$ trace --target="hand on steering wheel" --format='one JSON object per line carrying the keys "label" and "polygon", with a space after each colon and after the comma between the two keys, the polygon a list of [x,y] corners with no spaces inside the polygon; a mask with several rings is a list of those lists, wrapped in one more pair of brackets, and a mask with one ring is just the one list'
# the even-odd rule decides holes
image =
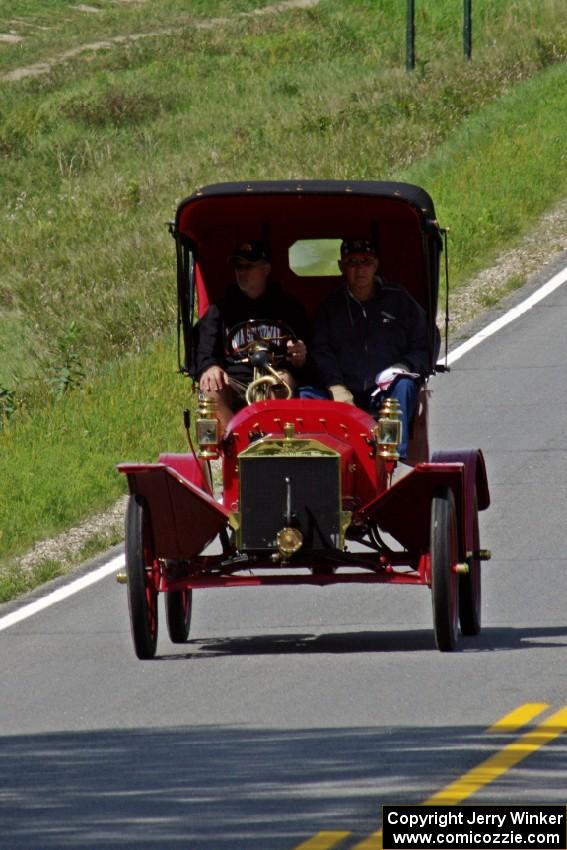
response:
{"label": "hand on steering wheel", "polygon": [[286,358],[293,367],[297,368],[301,368],[305,365],[307,354],[307,348],[305,344],[302,340],[297,339],[294,341],[288,339]]}

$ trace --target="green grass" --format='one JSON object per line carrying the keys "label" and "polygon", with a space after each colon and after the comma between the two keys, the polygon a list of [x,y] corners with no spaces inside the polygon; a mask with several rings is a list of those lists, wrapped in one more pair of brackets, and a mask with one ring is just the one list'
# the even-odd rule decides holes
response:
{"label": "green grass", "polygon": [[4,429],[1,437],[0,478],[9,497],[0,501],[0,552],[7,557],[27,549],[37,540],[60,532],[96,511],[104,508],[125,491],[125,481],[116,471],[118,461],[137,460],[155,460],[159,451],[181,451],[186,447],[181,411],[191,403],[190,384],[175,372],[175,341],[169,339],[151,347],[144,355],[107,367],[98,379],[81,392],[69,393],[59,402],[52,401],[36,416],[15,417]]}
{"label": "green grass", "polygon": [[87,12],[79,9],[79,3],[64,0],[5,0],[0,5],[0,32],[15,32],[23,39],[16,43],[3,45],[0,54],[0,73],[32,63],[49,61],[60,56],[62,52],[75,49],[79,45],[91,44],[118,36],[174,30],[213,17],[234,15],[267,5],[267,0],[191,0],[190,4],[181,0],[160,0],[156,2],[114,3],[107,0],[89,0],[84,4],[97,12]]}
{"label": "green grass", "polygon": [[563,64],[554,67],[513,89],[504,97],[469,118],[434,156],[403,173],[411,181],[426,185],[436,200],[436,210],[442,221],[449,224],[454,235],[451,239],[451,259],[460,280],[485,266],[494,255],[531,225],[557,199],[567,195],[567,153],[565,147],[565,116],[567,112],[567,66]]}
{"label": "green grass", "polygon": [[9,569],[0,572],[0,604],[25,593],[44,583],[64,574],[66,568],[64,564],[58,561],[46,560],[31,570],[24,570],[17,564],[10,565]]}
{"label": "green grass", "polygon": [[[4,86],[0,92],[0,176],[7,204],[2,215],[0,309],[22,326],[22,346],[12,346],[13,360],[2,368],[16,380],[28,378],[32,363],[38,378],[62,367],[59,354],[71,317],[77,324],[74,352],[89,376],[104,362],[144,348],[147,340],[171,326],[173,318],[171,242],[163,225],[173,214],[176,201],[202,183],[226,179],[278,177],[337,177],[384,178],[405,173],[416,163],[425,163],[466,119],[567,54],[567,10],[561,2],[491,0],[489,14],[475,18],[475,62],[462,61],[459,17],[448,0],[421,8],[418,17],[418,69],[412,76],[403,72],[403,3],[323,2],[313,10],[245,19],[231,14],[229,23],[198,34],[181,24],[176,35],[135,42],[71,60],[44,76]],[[464,235],[450,220],[457,243],[454,267],[456,281],[464,279],[471,269],[461,258],[460,243]],[[130,25],[136,4],[114,5],[103,13]],[[21,370],[28,341],[28,327],[34,327],[34,355]],[[471,248],[478,259],[486,253],[475,233]],[[95,27],[99,18],[82,14],[81,21]],[[161,4],[143,4],[151,19]],[[53,4],[62,16],[66,4]],[[210,11],[229,9],[221,3]]]}
{"label": "green grass", "polygon": [[[462,58],[461,5],[449,0],[417,3],[417,69],[410,75],[404,71],[405,4],[397,0],[324,0],[312,10],[244,17],[238,13],[269,5],[264,2],[148,2],[139,5],[90,0],[100,13],[78,13],[64,0],[13,0],[0,5],[0,32],[19,31],[26,37],[19,45],[0,45],[0,75],[27,63],[53,61],[72,48],[112,36],[175,30],[74,56],[43,75],[0,85],[0,177],[4,201],[0,216],[0,391],[1,452],[0,563],[112,502],[125,486],[113,468],[119,459],[154,459],[159,451],[184,447],[180,410],[188,404],[188,384],[174,374],[176,357],[169,334],[175,323],[174,247],[165,226],[179,200],[201,184],[224,180],[282,178],[406,179],[422,184],[432,193],[442,224],[451,226],[450,251],[453,284],[457,286],[521,236],[544,210],[565,195],[567,187],[563,126],[567,103],[567,5],[561,0],[489,0],[475,4],[473,62]],[[224,15],[228,20],[209,30],[195,28],[196,19]]]}
{"label": "green grass", "polygon": [[86,539],[84,544],[74,551],[63,552],[59,560],[47,557],[38,560],[31,566],[24,567],[17,559],[6,559],[0,567],[0,604],[8,601],[60,576],[65,575],[74,567],[122,542],[123,538],[123,523],[119,528],[109,529],[103,532],[94,533]]}

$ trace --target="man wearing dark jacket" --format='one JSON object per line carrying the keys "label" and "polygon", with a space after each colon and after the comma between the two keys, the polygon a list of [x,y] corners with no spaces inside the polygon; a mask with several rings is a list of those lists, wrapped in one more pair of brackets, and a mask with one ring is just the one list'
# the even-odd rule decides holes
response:
{"label": "man wearing dark jacket", "polygon": [[234,269],[236,283],[217,304],[211,305],[196,327],[195,374],[202,392],[215,398],[221,426],[225,429],[234,411],[245,405],[240,390],[253,380],[253,368],[235,356],[234,347],[250,341],[244,338],[245,330],[241,330],[240,337],[232,340],[232,351],[228,346],[231,330],[239,323],[250,320],[260,321],[259,331],[263,337],[281,336],[281,329],[272,323],[280,319],[298,336],[296,341],[288,340],[286,346],[284,379],[291,383],[305,364],[307,352],[305,342],[307,330],[307,321],[302,305],[292,297],[282,292],[269,278],[271,268],[268,247],[259,241],[251,241],[239,245],[228,258]]}
{"label": "man wearing dark jacket", "polygon": [[402,441],[399,448],[400,457],[406,457],[410,422],[416,405],[420,378],[426,377],[430,368],[430,352],[425,311],[401,286],[385,282],[377,276],[378,262],[377,248],[369,239],[347,239],[341,244],[339,266],[344,278],[344,286],[323,303],[316,318],[311,348],[312,359],[319,374],[319,378],[334,400],[354,404],[369,411],[377,408],[385,396],[398,398],[402,411]]}

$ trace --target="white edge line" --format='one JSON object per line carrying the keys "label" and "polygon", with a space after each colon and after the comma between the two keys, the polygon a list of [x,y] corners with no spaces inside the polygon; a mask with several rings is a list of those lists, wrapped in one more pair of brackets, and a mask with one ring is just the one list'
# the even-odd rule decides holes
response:
{"label": "white edge line", "polygon": [[[33,602],[23,606],[9,614],[0,618],[0,631],[4,630],[69,597],[104,578],[124,566],[124,555],[119,555],[107,563],[89,573]],[[449,354],[447,360],[448,364],[452,364],[466,353],[505,326],[521,316],[567,281],[567,266],[525,300],[491,323]]]}
{"label": "white edge line", "polygon": [[448,365],[453,363],[486,339],[525,313],[567,281],[567,267],[565,267],[535,292],[525,300],[491,323],[468,340],[449,353],[447,360]]}
{"label": "white edge line", "polygon": [[124,555],[120,554],[105,564],[73,581],[22,607],[0,618],[0,631],[8,628],[71,596],[106,577],[114,571],[118,570],[124,566]]}

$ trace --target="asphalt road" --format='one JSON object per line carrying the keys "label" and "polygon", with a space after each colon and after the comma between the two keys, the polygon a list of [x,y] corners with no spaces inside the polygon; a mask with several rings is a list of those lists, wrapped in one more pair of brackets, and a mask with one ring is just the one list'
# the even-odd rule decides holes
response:
{"label": "asphalt road", "polygon": [[[431,448],[483,447],[493,504],[481,517],[482,544],[493,550],[493,560],[483,567],[483,631],[480,637],[463,639],[460,652],[442,655],[434,648],[429,591],[419,587],[263,588],[195,592],[191,641],[175,647],[166,638],[164,616],[156,660],[136,661],[131,647],[125,589],[109,578],[0,633],[0,847],[11,850],[55,848],[182,848],[186,850],[369,850],[380,847],[380,805],[388,803],[423,803],[439,792],[439,802],[565,804],[567,797],[567,618],[567,400],[567,286],[563,286],[534,309],[480,345],[432,381]],[[502,729],[491,725],[518,709]],[[15,608],[0,605],[0,616]]]}

